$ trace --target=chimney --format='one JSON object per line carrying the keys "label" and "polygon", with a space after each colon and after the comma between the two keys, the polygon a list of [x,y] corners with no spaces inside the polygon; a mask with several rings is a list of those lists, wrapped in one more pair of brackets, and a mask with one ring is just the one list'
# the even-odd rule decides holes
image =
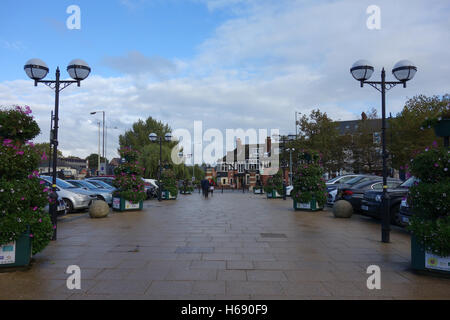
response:
{"label": "chimney", "polygon": [[271,138],[270,136],[266,138],[266,152],[270,153],[271,151]]}

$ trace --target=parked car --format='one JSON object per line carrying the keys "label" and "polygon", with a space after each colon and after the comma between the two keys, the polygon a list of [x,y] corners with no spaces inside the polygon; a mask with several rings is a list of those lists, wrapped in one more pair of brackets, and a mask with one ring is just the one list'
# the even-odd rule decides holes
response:
{"label": "parked car", "polygon": [[379,176],[371,175],[359,174],[357,175],[353,175],[353,177],[345,180],[345,183],[334,183],[327,185],[327,206],[328,206],[332,207],[336,199],[337,193],[338,193],[338,189],[341,188],[350,187],[357,184],[357,183],[361,183],[375,178],[379,178]]}
{"label": "parked car", "polygon": [[[407,180],[398,186],[394,188],[390,189],[386,189],[390,199],[390,211],[391,223],[401,226],[405,225],[402,221],[399,213],[400,207],[402,201],[407,195],[409,188],[415,183],[413,182],[419,181],[414,177],[412,177]],[[363,199],[361,203],[361,210],[365,215],[380,219],[381,218],[382,204],[382,198],[383,190],[369,190],[364,193]]]}
{"label": "parked car", "polygon": [[[68,213],[72,212],[76,210],[88,209],[92,201],[97,199],[97,196],[90,191],[79,188],[61,179],[57,178],[56,181],[57,188],[57,192],[58,196],[62,198],[66,205]],[[48,176],[40,176],[40,177],[46,186],[51,187],[52,183],[52,178]]]}
{"label": "parked car", "polygon": [[[67,214],[67,210],[66,205],[63,199],[58,195],[57,202],[57,215],[63,215]],[[51,205],[47,204],[44,209],[48,214],[50,211],[50,206]]]}
{"label": "parked car", "polygon": [[326,185],[327,187],[330,186],[344,183],[349,180],[359,175],[357,174],[347,174],[339,176],[338,176],[327,181],[326,180]]}
{"label": "parked car", "polygon": [[156,198],[158,194],[158,185],[156,180],[154,179],[146,179],[142,178],[142,179],[144,182],[145,190],[147,195],[147,199],[149,199]]}
{"label": "parked car", "polygon": [[286,196],[291,196],[291,193],[293,189],[293,187],[294,186],[290,185],[286,187]]}
{"label": "parked car", "polygon": [[413,215],[413,212],[411,207],[409,207],[408,202],[408,193],[401,201],[399,211],[399,219],[402,225],[405,226],[409,225],[411,216]]}
{"label": "parked car", "polygon": [[109,189],[100,188],[93,184],[88,181],[82,180],[65,180],[68,182],[80,188],[91,191],[97,195],[97,199],[105,201],[108,205],[112,205],[112,194],[113,190]]}
{"label": "parked car", "polygon": [[99,188],[107,189],[113,191],[117,190],[116,189],[115,187],[101,180],[89,179],[83,179],[86,181],[98,187]]}
{"label": "parked car", "polygon": [[94,176],[96,177],[92,177],[85,179],[88,180],[96,180],[101,181],[106,183],[112,187],[114,187],[113,183],[114,179],[114,176]]}
{"label": "parked car", "polygon": [[[361,212],[361,203],[363,199],[364,192],[370,190],[382,190],[383,186],[383,182],[381,177],[375,177],[375,178],[358,183],[352,186],[345,187],[339,189],[336,199],[341,199],[349,201],[352,205],[354,212],[357,213]],[[397,179],[388,179],[387,184],[389,188],[394,188],[401,184],[403,180]]]}

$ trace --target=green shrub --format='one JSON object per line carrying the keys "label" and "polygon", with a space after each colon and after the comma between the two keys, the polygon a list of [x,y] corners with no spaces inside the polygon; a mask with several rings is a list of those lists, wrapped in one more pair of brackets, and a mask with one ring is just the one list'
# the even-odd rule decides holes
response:
{"label": "green shrub", "polygon": [[309,152],[301,152],[299,155],[298,163],[293,173],[293,189],[291,193],[292,198],[297,202],[302,203],[308,203],[314,199],[315,199],[320,207],[324,206],[326,202],[326,195],[327,195],[325,182],[323,178],[323,169],[320,164],[320,158],[317,153]]}
{"label": "green shrub", "polygon": [[43,250],[48,244],[53,234],[53,227],[49,214],[45,211],[45,207],[50,201],[48,194],[50,190],[40,183],[39,175],[36,170],[42,157],[34,148],[33,144],[27,141],[40,133],[39,127],[31,115],[31,110],[28,106],[24,108],[6,109],[0,111],[0,244],[5,244],[16,240],[29,228],[32,241],[32,253],[35,254]]}
{"label": "green shrub", "polygon": [[267,193],[272,193],[273,191],[277,191],[281,196],[283,193],[283,182],[282,171],[280,168],[279,170],[276,174],[271,177],[268,178],[265,185],[264,186],[264,191]]}
{"label": "green shrub", "polygon": [[178,195],[178,191],[176,178],[175,174],[172,169],[165,169],[162,173],[161,179],[162,183],[162,191],[169,191],[172,196],[176,196]]}
{"label": "green shrub", "polygon": [[450,150],[434,146],[426,149],[412,160],[410,168],[412,174],[420,180],[409,189],[408,201],[414,212],[415,213],[408,228],[426,250],[431,252],[440,256],[450,256],[450,250],[450,174],[449,170],[450,162]]}
{"label": "green shrub", "polygon": [[113,194],[114,197],[120,197],[133,203],[137,203],[146,199],[147,196],[145,190],[144,182],[142,179],[143,168],[139,166],[137,151],[131,149],[131,148],[125,147],[118,151],[125,162],[120,164],[114,171],[115,177],[113,184],[118,189]]}

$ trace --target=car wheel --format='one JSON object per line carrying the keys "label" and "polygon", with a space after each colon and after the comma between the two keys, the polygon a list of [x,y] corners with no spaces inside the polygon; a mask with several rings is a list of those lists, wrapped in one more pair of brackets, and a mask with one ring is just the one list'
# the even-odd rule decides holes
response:
{"label": "car wheel", "polygon": [[97,199],[100,200],[105,201],[105,198],[103,196],[99,195],[98,194]]}
{"label": "car wheel", "polygon": [[72,203],[69,199],[65,199],[65,198],[63,199],[66,205],[66,209],[67,207],[66,212],[69,213],[70,213],[74,211],[74,208]]}

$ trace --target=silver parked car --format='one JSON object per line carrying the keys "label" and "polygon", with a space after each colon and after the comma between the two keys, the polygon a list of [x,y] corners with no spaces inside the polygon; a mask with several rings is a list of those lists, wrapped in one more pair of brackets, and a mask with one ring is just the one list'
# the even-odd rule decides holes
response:
{"label": "silver parked car", "polygon": [[[66,205],[63,199],[59,196],[58,195],[57,202],[57,215],[64,215],[68,212],[67,211]],[[50,213],[50,207],[47,203],[44,209],[47,213]]]}
{"label": "silver parked car", "polygon": [[[90,191],[77,187],[61,179],[57,178],[56,182],[57,188],[57,192],[58,196],[62,198],[66,204],[67,212],[71,212],[75,210],[88,209],[92,201],[97,199],[96,195]],[[40,178],[43,180],[46,186],[51,187],[52,183],[52,178],[48,176],[41,176]]]}
{"label": "silver parked car", "polygon": [[118,189],[113,186],[107,183],[102,180],[98,180],[94,178],[89,178],[84,180],[100,188],[107,189],[114,191]]}
{"label": "silver parked car", "polygon": [[104,201],[109,204],[107,205],[112,205],[112,194],[113,190],[109,189],[100,188],[95,185],[90,182],[92,181],[82,180],[65,180],[68,182],[80,188],[91,191],[96,194],[98,199]]}

